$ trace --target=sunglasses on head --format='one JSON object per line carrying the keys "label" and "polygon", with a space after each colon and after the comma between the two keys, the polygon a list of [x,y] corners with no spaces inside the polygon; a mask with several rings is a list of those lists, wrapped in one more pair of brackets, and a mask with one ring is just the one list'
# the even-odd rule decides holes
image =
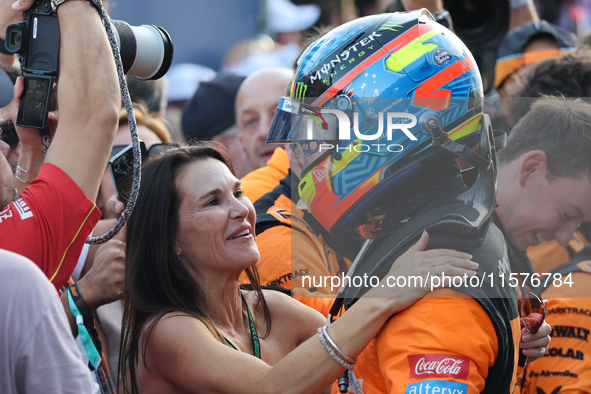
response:
{"label": "sunglasses on head", "polygon": [[549,300],[542,300],[539,292],[529,292],[521,299],[521,322],[528,332],[535,335],[545,320],[546,312],[546,305]]}
{"label": "sunglasses on head", "polygon": [[[141,143],[142,157],[144,161],[148,157],[160,154],[176,146],[169,143],[159,143],[151,145],[149,149],[145,150],[145,145],[142,140]],[[114,145],[111,151],[110,158],[111,158],[118,154],[122,150],[128,146],[129,144],[123,145]]]}

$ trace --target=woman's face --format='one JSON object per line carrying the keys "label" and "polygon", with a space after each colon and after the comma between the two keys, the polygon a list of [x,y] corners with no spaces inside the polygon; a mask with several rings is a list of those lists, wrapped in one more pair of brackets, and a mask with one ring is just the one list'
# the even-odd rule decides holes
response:
{"label": "woman's face", "polygon": [[255,240],[254,230],[256,215],[253,205],[248,198],[242,195],[242,189],[239,181],[222,161],[210,158],[193,162],[178,173],[175,181],[180,194],[181,203],[178,211],[180,226],[175,245],[176,252],[181,254],[182,260],[188,263],[198,272],[203,273],[207,270],[222,271],[242,270],[258,262],[260,256]]}

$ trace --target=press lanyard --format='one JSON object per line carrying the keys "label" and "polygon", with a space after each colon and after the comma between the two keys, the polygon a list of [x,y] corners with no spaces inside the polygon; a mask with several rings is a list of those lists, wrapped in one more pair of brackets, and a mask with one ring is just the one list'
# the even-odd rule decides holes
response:
{"label": "press lanyard", "polygon": [[101,357],[100,352],[93,340],[91,334],[86,327],[84,323],[85,318],[83,314],[88,314],[86,318],[92,320],[92,311],[87,310],[83,312],[80,311],[77,306],[77,302],[84,302],[76,283],[68,288],[68,302],[73,316],[75,317],[79,336],[89,358],[90,364],[94,368],[90,370],[96,370],[99,366],[101,362]]}

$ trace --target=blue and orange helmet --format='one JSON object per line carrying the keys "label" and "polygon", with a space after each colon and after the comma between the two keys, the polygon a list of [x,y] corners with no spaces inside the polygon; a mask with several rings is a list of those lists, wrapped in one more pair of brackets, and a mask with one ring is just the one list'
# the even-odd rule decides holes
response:
{"label": "blue and orange helmet", "polygon": [[453,153],[441,143],[448,140],[457,149],[474,147],[478,143],[483,123],[483,101],[482,82],[476,62],[463,42],[453,33],[436,22],[430,13],[425,9],[412,12],[374,15],[354,20],[334,29],[311,44],[299,58],[289,97],[284,97],[280,102],[266,142],[299,144],[302,154],[311,156],[302,170],[298,191],[301,200],[324,227],[336,235],[366,223],[367,215],[386,201],[427,162]]}

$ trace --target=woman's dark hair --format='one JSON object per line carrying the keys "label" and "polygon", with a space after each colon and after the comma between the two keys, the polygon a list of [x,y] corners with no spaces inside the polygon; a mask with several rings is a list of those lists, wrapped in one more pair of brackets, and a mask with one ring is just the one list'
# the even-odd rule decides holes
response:
{"label": "woman's dark hair", "polygon": [[[206,304],[206,295],[198,282],[184,267],[174,248],[174,244],[179,228],[178,208],[180,204],[181,197],[175,181],[181,170],[194,162],[210,158],[221,161],[234,173],[228,153],[221,144],[211,141],[203,141],[191,146],[175,148],[150,158],[143,167],[140,192],[133,212],[127,224],[125,283],[123,295],[124,312],[121,339],[122,348],[119,357],[119,378],[123,380],[125,393],[138,394],[136,375],[139,355],[139,339],[148,321],[152,318],[143,341],[143,361],[145,368],[145,352],[149,337],[155,326],[164,315],[173,312],[182,312],[190,315],[203,322],[220,342],[224,342],[223,336],[216,328],[202,306]],[[271,328],[270,314],[262,292],[256,267],[252,266],[245,270],[263,308],[267,336]],[[195,300],[204,300],[200,305],[195,305]],[[129,368],[129,375],[125,373],[125,368]]]}

